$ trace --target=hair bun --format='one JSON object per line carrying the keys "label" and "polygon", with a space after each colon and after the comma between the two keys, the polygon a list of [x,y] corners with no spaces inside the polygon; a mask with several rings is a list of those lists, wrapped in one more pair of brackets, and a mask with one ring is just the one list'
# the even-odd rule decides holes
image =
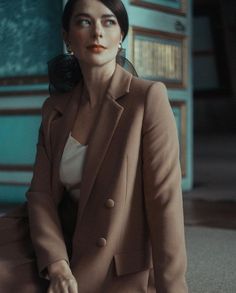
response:
{"label": "hair bun", "polygon": [[49,86],[49,90],[50,94],[56,92],[67,92],[73,89],[73,88],[78,82],[82,77],[82,75],[80,67],[78,62],[75,56],[70,54],[62,54],[55,57],[47,62],[48,66]]}

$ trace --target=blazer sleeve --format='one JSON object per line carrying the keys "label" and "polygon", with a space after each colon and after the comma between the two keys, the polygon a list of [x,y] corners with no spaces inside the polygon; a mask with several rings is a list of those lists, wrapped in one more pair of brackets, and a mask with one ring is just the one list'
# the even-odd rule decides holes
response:
{"label": "blazer sleeve", "polygon": [[57,205],[52,196],[51,180],[52,174],[51,169],[52,163],[49,154],[49,142],[46,138],[45,134],[49,127],[48,123],[49,119],[47,119],[50,114],[50,97],[44,103],[42,107],[42,121],[39,130],[36,155],[31,183],[30,187],[26,193],[29,219],[30,232],[32,241],[36,255],[38,268],[40,276],[48,279],[47,270],[45,270],[49,264],[64,259],[69,263],[68,257],[57,209]]}
{"label": "blazer sleeve", "polygon": [[145,202],[146,211],[151,241],[156,291],[164,293],[186,293],[188,291],[185,279],[186,265],[187,261],[186,256],[183,215],[180,162],[179,161],[179,145],[176,125],[174,117],[167,95],[167,91],[165,85],[160,82],[155,82],[150,86],[146,96],[146,100],[143,127],[143,146],[142,150],[143,160],[143,178]]}

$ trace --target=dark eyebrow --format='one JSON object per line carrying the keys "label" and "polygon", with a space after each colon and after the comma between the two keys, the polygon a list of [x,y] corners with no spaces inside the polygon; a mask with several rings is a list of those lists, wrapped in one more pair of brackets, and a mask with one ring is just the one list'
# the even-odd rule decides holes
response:
{"label": "dark eyebrow", "polygon": [[115,16],[114,14],[105,14],[101,16],[103,17],[102,18],[116,17]]}
{"label": "dark eyebrow", "polygon": [[74,16],[75,18],[83,16],[86,17],[90,17],[90,15],[85,13],[79,13]]}
{"label": "dark eyebrow", "polygon": [[[85,13],[79,13],[74,16],[75,18],[80,17],[91,17],[89,14]],[[115,16],[114,14],[105,14],[101,16],[103,17],[102,18],[116,17]]]}

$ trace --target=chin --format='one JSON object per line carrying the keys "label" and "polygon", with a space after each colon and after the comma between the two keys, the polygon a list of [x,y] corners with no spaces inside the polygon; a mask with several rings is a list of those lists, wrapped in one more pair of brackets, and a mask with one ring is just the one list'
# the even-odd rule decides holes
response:
{"label": "chin", "polygon": [[83,60],[79,59],[79,62],[81,62],[86,65],[93,66],[101,66],[111,63],[111,64],[113,63],[111,62],[116,60],[116,56],[113,56],[109,58],[105,58],[101,56],[95,56],[91,58],[84,58]]}

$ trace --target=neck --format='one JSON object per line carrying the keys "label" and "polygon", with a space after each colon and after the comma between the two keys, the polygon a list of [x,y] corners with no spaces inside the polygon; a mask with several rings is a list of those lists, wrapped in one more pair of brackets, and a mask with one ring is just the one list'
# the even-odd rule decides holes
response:
{"label": "neck", "polygon": [[95,66],[91,67],[86,64],[80,64],[81,70],[83,75],[84,83],[85,86],[83,95],[89,102],[91,107],[93,107],[101,103],[108,86],[109,86],[110,81],[113,74],[115,70],[116,64],[115,60],[111,60],[113,61],[102,66]]}

